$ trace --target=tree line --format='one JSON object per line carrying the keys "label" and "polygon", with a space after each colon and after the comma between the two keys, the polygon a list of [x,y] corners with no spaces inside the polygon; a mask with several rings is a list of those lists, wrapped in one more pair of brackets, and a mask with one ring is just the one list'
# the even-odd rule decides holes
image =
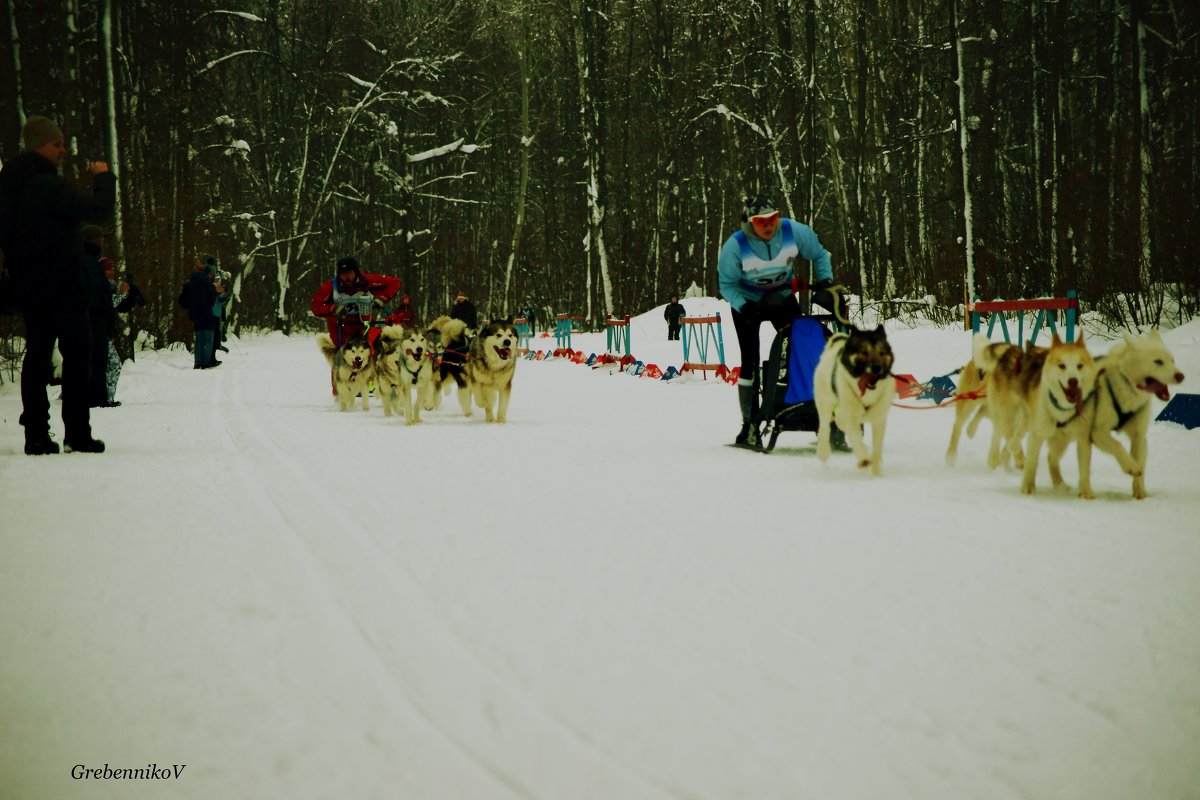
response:
{"label": "tree line", "polygon": [[174,299],[196,260],[211,253],[233,275],[233,324],[284,329],[306,324],[310,297],[341,255],[354,255],[367,270],[399,275],[424,320],[444,312],[459,289],[469,292],[485,316],[506,316],[524,305],[597,319],[652,308],[695,283],[714,295],[716,251],[738,223],[743,196],[763,193],[816,230],[832,254],[836,279],[889,314],[915,300],[959,316],[965,298],[1056,296],[1075,288],[1083,306],[1124,327],[1182,321],[1197,311],[1197,246],[1200,12],[1181,0],[759,0],[730,4],[685,0],[203,0],[6,0],[7,48],[0,56],[0,154],[16,153],[25,116],[44,113],[62,123],[73,154],[66,171],[77,178],[88,158],[109,159],[119,177],[119,209],[109,247],[151,302],[134,324],[159,344],[187,339],[189,327]]}

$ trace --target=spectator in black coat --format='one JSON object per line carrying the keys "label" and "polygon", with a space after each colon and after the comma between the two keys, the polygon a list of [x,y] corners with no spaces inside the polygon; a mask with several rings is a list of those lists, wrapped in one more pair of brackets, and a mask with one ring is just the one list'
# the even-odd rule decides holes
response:
{"label": "spectator in black coat", "polygon": [[0,174],[0,244],[5,252],[6,267],[16,282],[24,316],[26,343],[21,382],[23,411],[20,420],[25,429],[25,453],[31,455],[58,454],[59,446],[50,439],[48,386],[51,375],[51,356],[56,340],[63,358],[62,395],[63,442],[68,452],[104,452],[104,443],[92,437],[88,392],[90,344],[89,315],[90,287],[83,261],[82,225],[87,222],[102,224],[112,217],[115,197],[115,178],[104,161],[89,162],[89,171],[94,174],[92,193],[74,188],[58,171],[67,153],[63,131],[47,117],[30,115],[23,129],[24,152],[6,162]]}
{"label": "spectator in black coat", "polygon": [[687,314],[683,305],[679,303],[677,296],[672,296],[671,301],[665,308],[664,317],[668,324],[668,340],[679,340],[681,327],[681,319]]}
{"label": "spectator in black coat", "polygon": [[189,279],[185,284],[179,298],[180,305],[187,309],[194,329],[194,369],[206,369],[218,366],[222,363],[215,359],[214,346],[214,337],[216,322],[212,309],[217,300],[217,293],[214,285],[215,259],[210,256],[205,263],[197,263]]}
{"label": "spectator in black coat", "polygon": [[469,329],[476,329],[478,326],[478,318],[476,308],[468,298],[465,292],[461,291],[456,296],[455,303],[451,310],[450,314],[450,318],[462,320]]}

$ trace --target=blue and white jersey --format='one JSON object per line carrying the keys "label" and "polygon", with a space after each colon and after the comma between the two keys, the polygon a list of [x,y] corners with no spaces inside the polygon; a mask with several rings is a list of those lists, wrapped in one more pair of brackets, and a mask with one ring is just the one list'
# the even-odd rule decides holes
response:
{"label": "blue and white jersey", "polygon": [[799,256],[813,261],[815,280],[833,279],[829,254],[822,246],[816,234],[806,225],[783,217],[773,237],[768,241],[739,230],[729,237],[722,247],[718,261],[719,285],[721,293],[734,310],[740,310],[747,301],[757,301],[767,293],[790,291],[790,282],[794,273],[794,262]]}

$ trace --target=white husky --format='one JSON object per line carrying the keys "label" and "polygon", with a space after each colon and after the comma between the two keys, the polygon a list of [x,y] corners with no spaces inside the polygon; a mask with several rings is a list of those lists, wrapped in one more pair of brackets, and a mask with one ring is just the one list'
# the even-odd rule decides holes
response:
{"label": "white husky", "polygon": [[[1178,385],[1185,379],[1158,332],[1154,329],[1147,337],[1135,338],[1129,336],[1099,360],[1102,371],[1097,381],[1096,408],[1090,436],[1090,443],[1115,457],[1123,470],[1133,478],[1132,493],[1134,498],[1143,499],[1147,496],[1144,475],[1148,452],[1147,431],[1151,418],[1151,396],[1166,402],[1170,397],[1169,385]],[[1114,436],[1114,431],[1123,433],[1130,437],[1130,451],[1126,450]],[[1090,487],[1085,497],[1092,497]]]}

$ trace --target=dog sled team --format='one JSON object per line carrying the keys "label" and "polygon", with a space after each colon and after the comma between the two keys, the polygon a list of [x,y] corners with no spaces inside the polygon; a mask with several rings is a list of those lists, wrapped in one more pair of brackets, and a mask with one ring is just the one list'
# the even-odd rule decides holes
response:
{"label": "dog sled team", "polygon": [[375,310],[384,308],[400,289],[399,279],[363,272],[353,257],[339,260],[336,277],[322,285],[312,301],[313,314],[326,318],[328,331],[317,335],[317,346],[331,367],[331,378],[341,411],[349,411],[360,396],[362,410],[369,410],[372,390],[381,403],[385,416],[401,415],[409,426],[421,422],[421,411],[434,411],[444,395],[456,389],[463,416],[473,415],[473,404],[484,410],[486,422],[506,422],[518,351],[518,339],[511,320],[493,321],[477,330],[473,307],[461,292],[454,313],[462,318],[441,315],[425,328],[417,325],[411,311],[394,312],[376,325]]}
{"label": "dog sled team", "polygon": [[[733,445],[769,453],[780,430],[817,430],[817,456],[824,462],[833,449],[852,450],[860,467],[880,475],[888,414],[895,394],[893,356],[883,326],[864,332],[850,325],[832,271],[830,256],[811,227],[783,217],[768,196],[746,197],[739,227],[722,245],[717,266],[720,293],[730,304],[743,362],[738,384],[742,427]],[[962,370],[947,461],[953,465],[963,427],[972,437],[984,416],[992,419],[993,433],[988,458],[990,468],[1010,463],[1022,472],[1021,491],[1034,494],[1041,451],[1046,446],[1051,484],[1062,487],[1061,459],[1068,446],[1075,443],[1079,465],[1079,496],[1093,498],[1090,469],[1093,446],[1113,456],[1133,481],[1133,497],[1146,498],[1145,476],[1151,396],[1169,400],[1169,386],[1179,384],[1184,378],[1156,330],[1141,338],[1128,337],[1103,357],[1093,358],[1083,341],[1065,343],[1055,334],[1049,348],[994,343],[977,334],[971,360]],[[795,295],[799,281],[792,271],[797,257],[812,262],[812,303],[831,312],[822,318],[843,331],[832,334],[815,317],[803,315]],[[777,330],[769,359],[759,364],[759,334],[764,321]],[[1129,450],[1114,436],[1119,433],[1129,437]],[[864,434],[871,427],[871,447],[867,447]]]}
{"label": "dog sled team", "polygon": [[[1035,493],[1041,451],[1045,445],[1051,485],[1056,489],[1065,486],[1060,467],[1065,450],[1074,443],[1078,462],[1078,496],[1095,498],[1090,479],[1093,447],[1111,455],[1132,479],[1132,497],[1146,498],[1147,433],[1151,419],[1151,397],[1169,401],[1171,387],[1185,380],[1157,329],[1142,337],[1127,336],[1102,356],[1092,357],[1083,339],[1067,344],[1055,334],[1049,347],[993,343],[979,333],[973,341],[972,359],[962,368],[955,419],[946,458],[948,464],[954,464],[963,427],[972,436],[984,416],[991,420],[993,430],[988,455],[989,468],[1011,465],[1022,473],[1021,489],[1024,494]],[[1115,434],[1122,434],[1130,441],[1128,450]]]}

